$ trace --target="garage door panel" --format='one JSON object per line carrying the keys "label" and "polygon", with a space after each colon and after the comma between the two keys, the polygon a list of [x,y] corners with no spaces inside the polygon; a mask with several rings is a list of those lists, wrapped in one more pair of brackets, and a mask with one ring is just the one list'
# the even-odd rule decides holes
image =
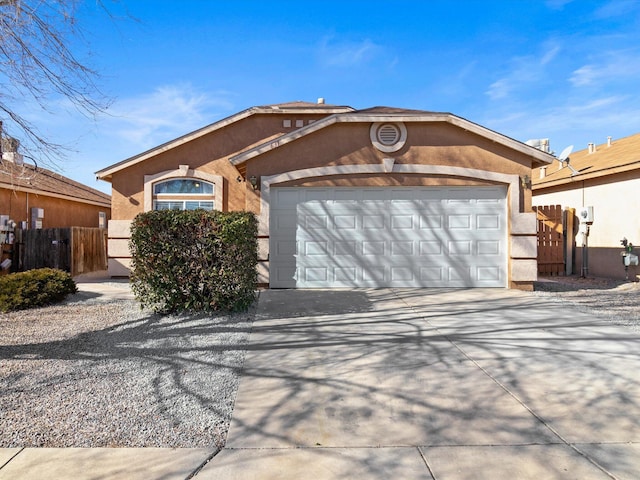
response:
{"label": "garage door panel", "polygon": [[448,241],[448,252],[450,256],[454,256],[471,255],[472,253],[472,241]]}
{"label": "garage door panel", "polygon": [[304,255],[309,256],[316,256],[320,255],[323,256],[327,256],[328,251],[327,248],[327,242],[305,241],[304,244]]}
{"label": "garage door panel", "polygon": [[472,222],[469,214],[465,214],[463,215],[449,215],[447,219],[448,223],[448,229],[470,229]]}
{"label": "garage door panel", "polygon": [[471,281],[472,277],[471,272],[471,267],[460,265],[457,265],[448,267],[448,278],[450,282],[460,283],[460,282],[464,283],[464,286],[470,286],[472,285]]}
{"label": "garage door panel", "polygon": [[430,215],[426,216],[421,214],[420,219],[420,229],[425,230],[438,230],[442,229],[444,219],[442,215]]}
{"label": "garage door panel", "polygon": [[287,288],[416,286],[432,287],[506,286],[506,190],[501,188],[415,187],[389,188],[323,188],[319,189],[286,187],[281,189],[275,188],[271,208],[271,286]]}
{"label": "garage door panel", "polygon": [[414,241],[391,241],[391,256],[400,256],[404,257],[409,256],[414,256]]}
{"label": "garage door panel", "polygon": [[357,223],[357,217],[354,215],[339,214],[334,216],[334,225],[336,229],[341,230],[355,230]]}
{"label": "garage door panel", "polygon": [[335,282],[351,282],[354,286],[357,279],[357,271],[356,267],[335,267],[333,270]]}
{"label": "garage door panel", "polygon": [[361,252],[357,248],[357,242],[353,241],[336,241],[334,244],[334,250],[333,252],[335,256],[353,256],[358,254]]}
{"label": "garage door panel", "polygon": [[430,267],[420,267],[420,280],[428,285],[434,283],[439,285],[445,281],[445,267],[438,267],[432,266]]}
{"label": "garage door panel", "polygon": [[401,214],[400,215],[396,214],[391,214],[391,229],[413,229],[414,217],[413,215]]}
{"label": "garage door panel", "polygon": [[500,241],[495,240],[493,241],[487,240],[489,241],[477,241],[477,256],[496,256],[500,255]]}
{"label": "garage door panel", "polygon": [[284,257],[288,257],[293,256],[297,254],[297,242],[293,241],[277,241],[275,245],[275,249],[271,251],[273,255],[274,252],[276,256]]}
{"label": "garage door panel", "polygon": [[284,189],[280,189],[275,191],[274,202],[278,204],[279,208],[285,208],[289,207],[295,209],[300,201],[300,193],[298,190]]}
{"label": "garage door panel", "polygon": [[443,246],[441,242],[434,240],[429,241],[420,241],[419,246],[419,256],[427,256],[431,257],[435,256],[439,256],[443,254]]}
{"label": "garage door panel", "polygon": [[368,286],[372,284],[376,284],[376,286],[382,286],[377,284],[386,281],[385,269],[384,267],[368,266],[364,266],[363,269],[363,282],[370,284],[366,286]]}
{"label": "garage door panel", "polygon": [[295,210],[291,210],[292,214],[290,215],[283,215],[278,217],[275,222],[275,226],[276,230],[290,229],[294,231],[297,227],[297,219],[295,214]]}
{"label": "garage door panel", "polygon": [[385,246],[385,241],[362,241],[362,255],[365,256],[376,256],[374,257],[384,256],[386,251]]}
{"label": "garage door panel", "polygon": [[500,216],[498,215],[481,214],[476,216],[476,228],[482,230],[491,230],[500,231]]}
{"label": "garage door panel", "polygon": [[500,280],[500,272],[498,268],[491,266],[485,267],[478,267],[476,270],[477,280],[481,282],[494,282]]}
{"label": "garage door panel", "polygon": [[385,215],[362,215],[362,228],[366,230],[383,230],[385,227]]}

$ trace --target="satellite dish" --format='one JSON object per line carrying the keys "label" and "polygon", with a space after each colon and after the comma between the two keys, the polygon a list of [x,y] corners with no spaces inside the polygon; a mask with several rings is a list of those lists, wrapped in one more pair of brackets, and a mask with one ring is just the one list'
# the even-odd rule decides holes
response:
{"label": "satellite dish", "polygon": [[561,162],[565,162],[563,161],[568,160],[568,158],[573,149],[574,146],[573,145],[569,145],[562,151],[558,158],[558,160]]}
{"label": "satellite dish", "polygon": [[562,163],[567,162],[566,165],[571,171],[571,176],[573,176],[579,174],[580,172],[570,165],[569,160],[569,156],[571,153],[573,149],[573,145],[569,145],[563,150],[557,159]]}

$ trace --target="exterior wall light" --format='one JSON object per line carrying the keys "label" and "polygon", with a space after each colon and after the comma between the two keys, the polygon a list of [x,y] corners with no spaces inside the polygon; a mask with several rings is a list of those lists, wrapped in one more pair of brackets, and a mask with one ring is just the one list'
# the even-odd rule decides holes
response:
{"label": "exterior wall light", "polygon": [[249,180],[249,182],[252,186],[254,190],[259,190],[259,178],[254,175],[251,175],[248,180]]}
{"label": "exterior wall light", "polygon": [[525,175],[521,177],[520,177],[522,189],[530,189],[531,187],[531,179],[529,175]]}

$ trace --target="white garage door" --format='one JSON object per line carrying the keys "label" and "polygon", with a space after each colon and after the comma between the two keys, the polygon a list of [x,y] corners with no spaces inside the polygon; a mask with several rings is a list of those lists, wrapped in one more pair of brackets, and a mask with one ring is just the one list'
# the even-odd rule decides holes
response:
{"label": "white garage door", "polygon": [[497,187],[303,188],[272,188],[270,235],[270,284],[272,288],[384,287],[506,287],[507,246],[506,188]]}

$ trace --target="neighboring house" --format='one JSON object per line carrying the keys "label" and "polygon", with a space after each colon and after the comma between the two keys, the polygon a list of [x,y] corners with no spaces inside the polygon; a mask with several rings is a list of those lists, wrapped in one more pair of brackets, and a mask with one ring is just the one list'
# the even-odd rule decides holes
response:
{"label": "neighboring house", "polygon": [[97,172],[97,177],[112,183],[112,219],[109,223],[109,272],[114,276],[128,275],[130,266],[129,239],[131,222],[138,213],[154,209],[179,208],[203,208],[227,211],[245,210],[257,213],[259,221],[259,281],[273,288],[396,287],[505,287],[530,289],[537,277],[535,214],[531,212],[530,169],[553,162],[553,156],[452,114],[384,107],[356,110],[346,106],[330,106],[321,99],[316,103],[299,102],[250,108]]}
{"label": "neighboring house", "polygon": [[[640,245],[640,157],[640,133],[613,141],[610,136],[605,143],[600,145],[590,144],[587,149],[570,154],[569,162],[555,162],[551,165],[537,167],[532,174],[533,204],[537,206],[548,205],[559,205],[579,211],[584,207],[593,206],[594,221],[589,229],[586,266],[590,275],[624,279],[626,275],[620,254],[623,249],[619,241],[624,238],[633,243]],[[579,273],[583,272],[582,236],[578,235],[576,239],[577,245],[573,271]],[[629,267],[629,278],[635,278],[636,267]]]}
{"label": "neighboring house", "polygon": [[24,221],[27,228],[89,227],[106,227],[111,213],[111,196],[46,169],[23,163],[20,155],[14,152],[4,152],[0,164],[0,215],[14,221],[18,226]]}

